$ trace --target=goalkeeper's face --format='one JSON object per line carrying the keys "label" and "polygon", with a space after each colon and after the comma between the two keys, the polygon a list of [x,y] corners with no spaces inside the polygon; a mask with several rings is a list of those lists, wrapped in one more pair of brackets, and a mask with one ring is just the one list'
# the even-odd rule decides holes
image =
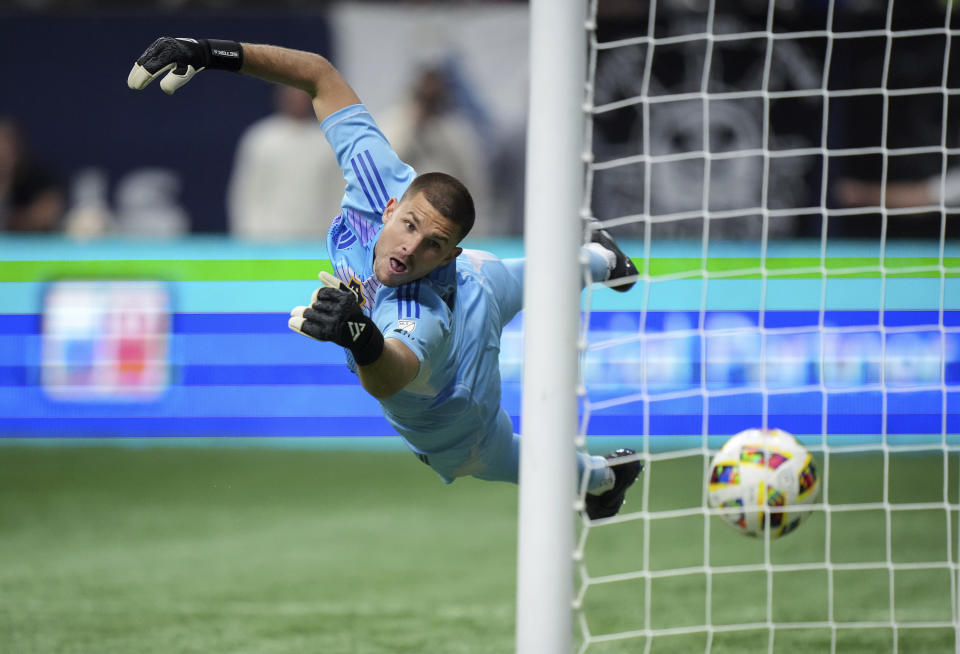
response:
{"label": "goalkeeper's face", "polygon": [[462,251],[457,245],[460,230],[456,224],[439,213],[421,192],[411,198],[400,201],[391,198],[383,214],[384,227],[374,248],[374,273],[382,284],[389,287],[396,287],[424,277],[437,268],[453,261]]}

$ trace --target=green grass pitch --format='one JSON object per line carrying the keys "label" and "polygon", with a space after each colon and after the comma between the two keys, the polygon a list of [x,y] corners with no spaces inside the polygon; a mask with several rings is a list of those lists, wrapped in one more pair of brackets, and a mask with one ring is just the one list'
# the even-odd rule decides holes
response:
{"label": "green grass pitch", "polygon": [[[516,487],[464,479],[448,487],[409,454],[234,448],[18,447],[0,447],[0,651],[14,653],[235,653],[314,652],[328,654],[430,653],[475,654],[513,651],[516,545]],[[875,622],[871,628],[838,630],[837,652],[892,652],[895,639],[900,652],[954,652],[954,630],[948,627],[891,629],[889,619],[918,623],[950,622],[953,609],[948,541],[956,551],[957,516],[935,508],[894,514],[888,539],[883,508],[834,515],[829,542],[822,513],[770,548],[772,563],[823,562],[827,541],[833,563],[889,561],[918,565],[892,576],[885,570],[837,570],[831,599],[824,569],[775,573],[770,617],[776,622],[823,622],[831,600],[836,620]],[[587,623],[598,636],[650,626],[668,630],[703,624],[708,607],[715,625],[767,621],[765,573],[731,572],[712,575],[710,595],[701,565],[734,566],[764,560],[763,542],[743,538],[713,518],[707,540],[702,517],[655,519],[647,536],[640,520],[591,528],[585,562],[591,577],[641,570],[647,541],[651,571],[690,567],[690,574],[628,580],[591,586],[585,598]],[[699,505],[703,458],[692,457],[650,465],[650,508],[656,512]],[[908,455],[891,458],[889,496],[892,502],[943,501],[943,456]],[[875,455],[831,456],[831,503],[875,502],[883,498],[882,459]],[[775,652],[829,652],[830,628],[776,629]],[[769,629],[713,635],[712,652],[767,652]],[[707,635],[701,633],[656,636],[651,653],[704,651]],[[591,644],[589,653],[643,652],[647,641],[642,637]],[[629,497],[628,509],[642,505],[644,488],[639,483]],[[950,461],[950,486],[958,486],[956,461]]]}

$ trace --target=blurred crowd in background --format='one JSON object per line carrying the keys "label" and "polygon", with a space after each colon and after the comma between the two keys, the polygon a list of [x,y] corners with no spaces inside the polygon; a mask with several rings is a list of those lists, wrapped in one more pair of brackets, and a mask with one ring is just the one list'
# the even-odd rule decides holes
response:
{"label": "blurred crowd in background", "polygon": [[[139,94],[125,89],[126,70],[154,36],[205,36],[274,43],[320,52],[334,61],[371,109],[399,155],[419,171],[444,170],[463,180],[476,197],[479,237],[518,236],[523,228],[528,18],[526,2],[317,2],[313,0],[88,0],[6,0],[0,3],[0,72],[17,93],[0,94],[0,225],[9,232],[54,232],[89,238],[110,235],[173,237],[189,233],[224,233],[252,241],[321,240],[342,196],[342,179],[305,93],[232,79],[224,73],[205,74],[170,100],[153,87]],[[820,237],[826,205],[830,236],[931,238],[960,236],[960,173],[955,173],[960,100],[943,89],[960,89],[960,68],[944,34],[930,31],[955,21],[940,0],[897,3],[890,17],[884,3],[865,0],[779,0],[771,17],[767,0],[718,2],[708,18],[706,0],[660,0],[652,33],[671,41],[657,46],[652,60],[644,42],[599,51],[594,72],[595,105],[611,105],[594,116],[593,148],[596,161],[627,161],[597,172],[592,185],[592,210],[602,219],[683,214],[683,220],[653,221],[657,237],[700,238],[706,228],[702,209],[711,211],[710,238],[758,238],[765,228],[771,237]],[[599,0],[598,39],[605,42],[649,34],[649,3],[644,0]],[[78,79],[61,92],[17,82],[49,80],[59,68]],[[48,38],[51,53],[30,45],[31,58],[22,58],[30,38]],[[627,236],[643,236],[643,221],[620,228]],[[852,211],[884,204],[890,210],[884,222],[879,212]],[[648,171],[638,155],[664,157]],[[887,43],[887,22],[895,30],[910,30]],[[835,39],[822,35],[832,12]],[[109,42],[102,42],[92,30],[111,31]],[[715,97],[707,104],[697,95],[705,89]],[[826,102],[822,88],[837,92]]]}

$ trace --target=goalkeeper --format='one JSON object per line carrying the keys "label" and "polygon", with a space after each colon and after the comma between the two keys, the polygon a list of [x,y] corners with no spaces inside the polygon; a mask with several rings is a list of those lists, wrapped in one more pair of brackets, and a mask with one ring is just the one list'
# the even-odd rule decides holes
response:
{"label": "goalkeeper", "polygon": [[[139,91],[161,75],[160,87],[170,95],[204,69],[228,70],[307,91],[347,183],[340,214],[332,221],[327,238],[328,255],[337,278],[321,272],[322,287],[315,290],[309,305],[293,309],[288,326],[306,336],[345,347],[348,367],[356,373],[364,389],[380,401],[386,418],[416,455],[449,483],[462,476],[517,483],[520,440],[500,402],[499,349],[502,329],[522,308],[523,259],[501,260],[489,253],[461,249],[458,245],[474,224],[474,205],[468,190],[452,176],[433,171],[420,175],[399,159],[356,94],[329,61],[316,54],[273,46],[229,41],[162,37],[148,47],[129,73],[128,86]],[[642,469],[629,449],[600,457],[578,454],[579,474],[587,476],[586,512],[591,519],[610,517],[620,510],[626,491]],[[592,277],[625,292],[633,283],[637,270],[604,230],[593,229],[593,242],[584,248]]]}

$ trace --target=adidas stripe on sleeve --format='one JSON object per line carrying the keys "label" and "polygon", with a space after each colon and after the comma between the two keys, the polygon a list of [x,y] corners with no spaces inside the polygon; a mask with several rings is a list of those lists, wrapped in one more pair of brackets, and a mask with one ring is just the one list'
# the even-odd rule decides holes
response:
{"label": "adidas stripe on sleeve", "polygon": [[341,205],[345,213],[354,213],[368,220],[379,223],[386,205],[391,198],[399,199],[417,174],[412,168],[400,160],[364,105],[354,105],[340,110],[327,117],[321,124],[338,161],[346,183],[346,191]]}
{"label": "adidas stripe on sleeve", "polygon": [[434,357],[443,358],[444,350],[449,348],[449,335],[451,327],[451,315],[448,307],[424,280],[417,280],[395,288],[384,287],[379,290],[372,318],[381,330],[385,338],[396,338],[405,344],[417,357],[421,363]]}

